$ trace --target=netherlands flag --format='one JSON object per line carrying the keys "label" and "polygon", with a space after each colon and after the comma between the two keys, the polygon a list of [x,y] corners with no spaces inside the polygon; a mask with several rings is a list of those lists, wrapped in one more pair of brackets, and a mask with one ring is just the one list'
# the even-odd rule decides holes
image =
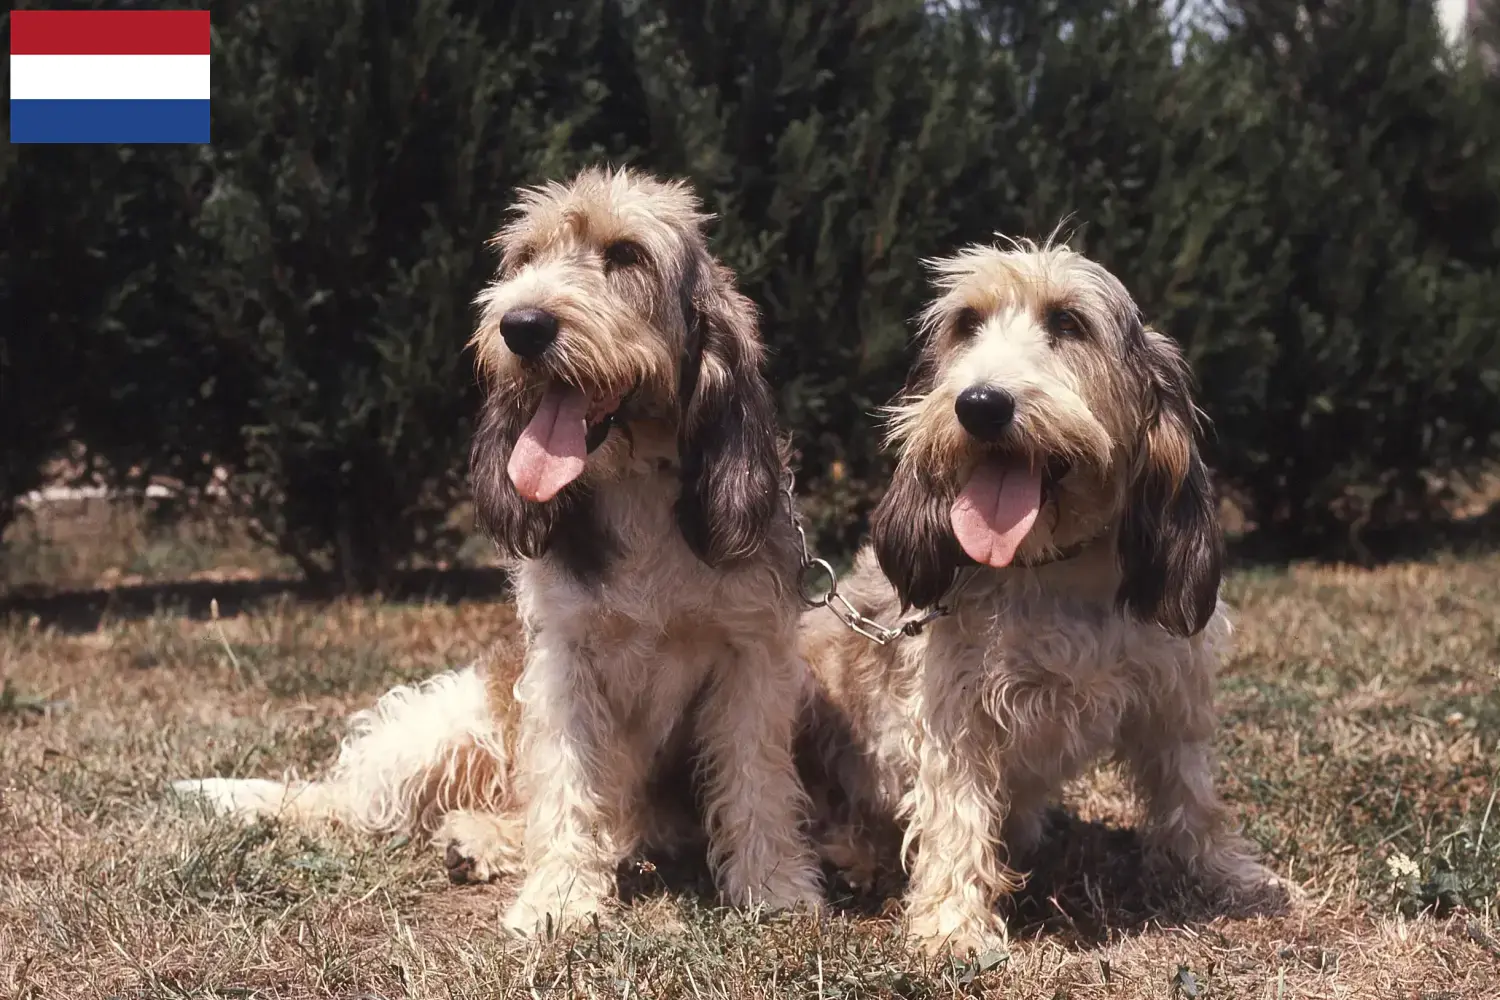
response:
{"label": "netherlands flag", "polygon": [[208,11],[12,11],[10,25],[10,141],[16,144],[47,143],[86,144],[206,143],[210,141],[210,17]]}

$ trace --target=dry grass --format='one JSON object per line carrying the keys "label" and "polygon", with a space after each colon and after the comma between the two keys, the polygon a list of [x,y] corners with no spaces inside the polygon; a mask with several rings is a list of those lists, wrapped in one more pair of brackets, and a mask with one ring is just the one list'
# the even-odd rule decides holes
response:
{"label": "dry grass", "polygon": [[854,907],[822,923],[725,912],[692,890],[702,879],[678,878],[678,892],[659,889],[662,871],[629,879],[637,898],[621,917],[576,940],[514,946],[497,933],[503,887],[450,888],[434,853],[418,845],[215,821],[163,794],[170,778],[208,774],[265,775],[315,768],[334,751],[345,714],[388,686],[465,661],[514,621],[505,604],[264,603],[219,623],[166,612],[77,632],[17,613],[0,630],[0,994],[24,997],[169,997],[790,996],[1265,997],[1474,998],[1496,995],[1500,965],[1500,556],[1363,571],[1328,569],[1242,572],[1229,587],[1241,624],[1238,653],[1223,679],[1222,782],[1253,836],[1308,897],[1288,915],[1239,918],[1203,914],[1190,898],[1138,880],[1129,810],[1118,776],[1106,770],[1080,784],[1053,826],[1047,863],[1014,907],[1012,956],[978,966],[928,961],[905,950],[895,921]]}
{"label": "dry grass", "polygon": [[42,592],[55,589],[130,586],[153,581],[254,577],[294,574],[296,565],[256,541],[244,522],[219,516],[210,503],[198,509],[180,510],[177,505],[155,501],[124,502],[105,498],[55,501],[18,510],[16,519],[6,527],[0,570],[0,594]]}
{"label": "dry grass", "polygon": [[[0,540],[0,597],[53,593],[60,589],[126,588],[165,582],[288,579],[298,576],[296,563],[278,552],[223,502],[202,498],[189,502],[174,499],[130,500],[93,498],[50,502],[19,510]],[[465,501],[449,514],[449,525],[468,536],[454,559],[454,567],[495,567],[493,547],[476,532],[467,532],[475,521],[472,506]]]}

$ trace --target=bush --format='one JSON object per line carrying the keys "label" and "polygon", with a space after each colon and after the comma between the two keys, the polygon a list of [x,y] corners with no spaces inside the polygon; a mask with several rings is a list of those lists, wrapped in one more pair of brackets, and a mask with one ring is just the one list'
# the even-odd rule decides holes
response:
{"label": "bush", "polygon": [[[188,292],[200,273],[187,250],[201,193],[201,151],[194,147],[6,146],[0,149],[0,228],[7,236],[0,248],[0,312],[9,319],[0,344],[0,425],[5,428],[5,452],[0,474],[0,531],[15,511],[14,499],[41,484],[43,464],[68,452],[65,474],[75,480],[103,477],[118,485],[134,485],[154,474],[173,475],[190,482],[207,476],[203,452],[215,439],[203,436],[198,375],[215,360],[195,357],[190,331],[193,314]],[[120,3],[92,0],[74,6],[116,8]],[[82,454],[67,447],[81,439],[88,447]],[[48,7],[46,3],[26,2],[23,8]]]}
{"label": "bush", "polygon": [[[1395,0],[1329,5],[1307,19],[1287,0],[1255,0],[1232,12],[1227,38],[1211,50],[1217,68],[1246,94],[1231,110],[1252,110],[1230,150],[1214,165],[1234,196],[1216,201],[1233,234],[1225,246],[1239,273],[1233,310],[1215,321],[1217,343],[1260,343],[1260,364],[1203,365],[1206,400],[1219,426],[1219,465],[1228,479],[1249,491],[1264,530],[1288,553],[1348,552],[1351,530],[1390,528],[1441,514],[1445,483],[1495,450],[1500,424],[1500,130],[1500,116],[1483,100],[1478,79],[1448,67],[1431,5]],[[1227,281],[1201,282],[1193,298],[1207,304]]]}
{"label": "bush", "polygon": [[758,4],[729,0],[652,3],[640,22],[645,88],[655,113],[647,166],[691,176],[717,216],[712,241],[762,312],[762,329],[771,349],[770,376],[779,390],[781,413],[800,453],[801,480],[819,547],[848,552],[863,533],[862,517],[883,486],[885,461],[871,414],[899,388],[906,366],[907,322],[926,293],[926,276],[915,263],[975,231],[962,203],[975,192],[983,160],[976,152],[992,125],[988,105],[974,99],[989,68],[989,56],[969,24],[930,17],[920,0],[880,0],[834,5]]}
{"label": "bush", "polygon": [[241,3],[224,18],[216,64],[215,136],[210,166],[214,186],[198,219],[204,254],[195,295],[203,318],[197,335],[234,385],[223,405],[221,450],[238,468],[249,506],[271,537],[309,574],[351,589],[378,588],[414,552],[440,559],[453,549],[443,523],[462,487],[469,418],[477,403],[465,344],[473,326],[470,302],[494,266],[485,248],[518,183],[565,171],[625,146],[600,69],[609,25],[602,2],[543,9],[531,4],[434,0],[381,4],[310,0],[296,4]]}
{"label": "bush", "polygon": [[761,309],[785,423],[794,431],[819,548],[848,553],[888,473],[872,413],[899,388],[909,357],[909,321],[929,292],[919,260],[1001,232],[1042,238],[1068,220],[1075,245],[1117,271],[1154,322],[1187,345],[1216,431],[1211,460],[1286,554],[1346,553],[1351,535],[1441,515],[1445,483],[1495,453],[1500,418],[1500,92],[1495,79],[1443,52],[1430,6],[1419,0],[1230,0],[1213,31],[1183,26],[1161,0],[870,0],[834,5],[708,0],[575,0],[559,5],[449,0],[216,4],[214,144],[205,150],[3,150],[4,285],[23,331],[3,344],[6,423],[23,431],[5,462],[5,497],[32,483],[38,462],[76,434],[119,476],[163,471],[196,482],[215,460],[234,466],[247,505],[269,536],[309,574],[352,589],[378,587],[413,557],[444,558],[454,545],[442,521],[461,490],[474,388],[465,351],[473,297],[493,268],[484,248],[518,185],[606,159],[691,177],[714,213],[713,243]]}

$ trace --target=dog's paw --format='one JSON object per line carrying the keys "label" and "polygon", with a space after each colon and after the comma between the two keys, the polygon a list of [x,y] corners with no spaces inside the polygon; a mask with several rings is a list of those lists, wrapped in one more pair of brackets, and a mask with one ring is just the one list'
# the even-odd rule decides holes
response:
{"label": "dog's paw", "polygon": [[827,908],[823,892],[818,887],[795,885],[768,887],[763,893],[752,893],[741,902],[733,904],[754,908],[756,907],[774,912],[789,912],[794,911],[812,914],[820,914]]}
{"label": "dog's paw", "polygon": [[814,914],[822,912],[826,904],[820,873],[809,855],[791,860],[778,867],[771,877],[754,881],[731,876],[727,878],[724,893],[725,900],[732,906],[780,911],[799,910]]}
{"label": "dog's paw", "polygon": [[519,869],[521,859],[520,824],[492,814],[457,811],[446,815],[434,838],[435,843],[442,846],[445,866],[450,881],[456,884],[474,884],[490,882],[503,875]]}
{"label": "dog's paw", "polygon": [[1305,894],[1300,886],[1283,878],[1251,857],[1244,855],[1235,855],[1217,867],[1211,882],[1218,892],[1233,902],[1259,911],[1278,912],[1292,907],[1305,899]]}
{"label": "dog's paw", "polygon": [[583,928],[607,911],[612,901],[601,892],[588,890],[577,884],[558,884],[551,879],[529,879],[502,918],[502,925],[512,933],[525,937],[540,937],[563,934]]}
{"label": "dog's paw", "polygon": [[919,907],[908,911],[908,934],[922,951],[935,956],[949,954],[959,957],[971,955],[1008,954],[1008,937],[1004,923],[995,913],[977,912],[956,904],[946,903],[929,907]]}
{"label": "dog's paw", "polygon": [[500,872],[489,865],[483,858],[467,853],[458,842],[450,841],[445,847],[444,862],[449,880],[454,884],[477,884],[490,882],[499,877]]}
{"label": "dog's paw", "polygon": [[[1239,841],[1187,859],[1185,865],[1188,873],[1208,892],[1216,904],[1231,914],[1249,915],[1283,913],[1305,897],[1299,886],[1282,878],[1257,860],[1253,852]],[[1148,859],[1148,865],[1164,871],[1176,863],[1169,858]]]}

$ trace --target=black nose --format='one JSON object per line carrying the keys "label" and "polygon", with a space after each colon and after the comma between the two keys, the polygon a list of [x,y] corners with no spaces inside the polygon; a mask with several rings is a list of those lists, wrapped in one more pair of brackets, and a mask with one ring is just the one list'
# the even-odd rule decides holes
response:
{"label": "black nose", "polygon": [[989,442],[998,439],[1012,423],[1015,412],[1015,398],[1003,390],[987,386],[967,388],[959,394],[955,402],[955,411],[960,424],[967,432],[978,440]]}
{"label": "black nose", "polygon": [[508,348],[522,359],[532,359],[540,355],[557,338],[558,322],[554,315],[544,310],[533,308],[521,308],[508,311],[501,317],[500,330]]}

